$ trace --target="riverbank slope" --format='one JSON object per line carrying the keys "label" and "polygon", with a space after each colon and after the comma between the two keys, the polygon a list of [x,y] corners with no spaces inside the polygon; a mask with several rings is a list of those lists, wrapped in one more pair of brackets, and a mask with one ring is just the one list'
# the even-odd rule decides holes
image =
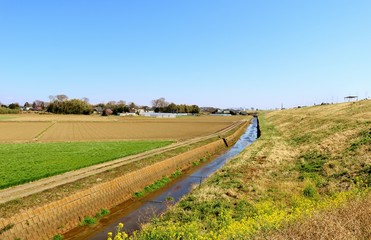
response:
{"label": "riverbank slope", "polygon": [[370,189],[371,173],[371,100],[364,101],[260,113],[261,137],[242,153],[231,161],[198,188],[184,198],[168,212],[151,224],[144,226],[143,230],[134,236],[139,239],[236,239],[259,238],[282,239],[315,239],[320,237],[324,239],[367,239],[371,237],[370,223],[371,219]]}

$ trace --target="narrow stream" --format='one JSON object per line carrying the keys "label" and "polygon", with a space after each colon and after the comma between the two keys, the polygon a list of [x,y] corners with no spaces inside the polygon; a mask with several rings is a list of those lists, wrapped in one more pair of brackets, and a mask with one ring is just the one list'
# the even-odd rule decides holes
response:
{"label": "narrow stream", "polygon": [[68,239],[83,239],[100,240],[107,239],[107,232],[115,232],[116,226],[120,223],[124,223],[124,229],[127,233],[131,233],[136,230],[140,229],[140,225],[150,221],[153,216],[157,216],[165,211],[169,205],[178,202],[180,198],[191,191],[195,185],[199,185],[205,179],[225,164],[230,159],[237,155],[253,142],[256,140],[258,131],[258,119],[255,117],[245,132],[231,149],[227,152],[214,160],[202,166],[191,173],[183,175],[173,182],[166,188],[159,192],[147,196],[142,199],[134,201],[130,203],[125,203],[125,206],[119,206],[115,208],[107,219],[102,219],[96,226],[75,231],[73,230],[65,236]]}

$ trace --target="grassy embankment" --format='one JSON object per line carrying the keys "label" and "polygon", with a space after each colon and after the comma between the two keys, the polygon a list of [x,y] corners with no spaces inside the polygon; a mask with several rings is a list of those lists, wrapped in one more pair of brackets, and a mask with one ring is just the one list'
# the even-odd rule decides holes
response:
{"label": "grassy embankment", "polygon": [[367,239],[371,238],[371,198],[370,194],[371,170],[371,101],[360,101],[353,103],[348,103],[263,113],[260,117],[262,136],[242,153],[181,201],[160,218],[155,219],[140,232],[135,234],[135,239],[240,239],[257,238],[280,239]]}
{"label": "grassy embankment", "polygon": [[24,183],[70,171],[124,157],[140,153],[149,150],[166,146],[172,143],[171,141],[126,141],[124,142],[76,142],[54,143],[27,143],[5,144],[0,144],[0,189]]}

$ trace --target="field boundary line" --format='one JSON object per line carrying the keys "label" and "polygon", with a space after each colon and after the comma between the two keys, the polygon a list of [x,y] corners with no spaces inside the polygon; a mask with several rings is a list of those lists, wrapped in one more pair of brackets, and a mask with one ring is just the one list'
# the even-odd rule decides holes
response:
{"label": "field boundary line", "polygon": [[57,123],[56,121],[53,121],[47,128],[43,130],[33,138],[33,141],[36,141],[40,139],[40,137],[42,137],[45,133],[47,131]]}
{"label": "field boundary line", "polygon": [[231,124],[231,125],[212,134],[206,136],[194,138],[186,141],[173,144],[164,147],[125,157],[99,164],[87,167],[42,179],[16,186],[1,190],[0,191],[0,204],[41,192],[53,188],[69,183],[112,169],[137,161],[172,150],[206,140],[223,135],[234,129],[243,125],[248,120],[241,120]]}

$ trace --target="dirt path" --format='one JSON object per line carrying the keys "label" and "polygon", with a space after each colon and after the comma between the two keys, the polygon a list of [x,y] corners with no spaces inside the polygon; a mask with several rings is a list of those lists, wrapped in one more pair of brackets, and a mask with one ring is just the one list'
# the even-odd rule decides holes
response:
{"label": "dirt path", "polygon": [[13,187],[5,189],[0,191],[0,204],[13,200],[24,197],[41,192],[45,190],[49,189],[79,180],[111,169],[116,168],[129,163],[137,161],[159,154],[181,147],[185,146],[209,139],[218,136],[222,135],[230,131],[236,127],[241,125],[246,121],[239,121],[233,123],[227,127],[217,132],[207,136],[201,137],[196,138],[182,142],[173,144],[165,147],[144,152],[139,154],[126,157],[104,163],[69,172],[47,178],[41,179],[36,181]]}

